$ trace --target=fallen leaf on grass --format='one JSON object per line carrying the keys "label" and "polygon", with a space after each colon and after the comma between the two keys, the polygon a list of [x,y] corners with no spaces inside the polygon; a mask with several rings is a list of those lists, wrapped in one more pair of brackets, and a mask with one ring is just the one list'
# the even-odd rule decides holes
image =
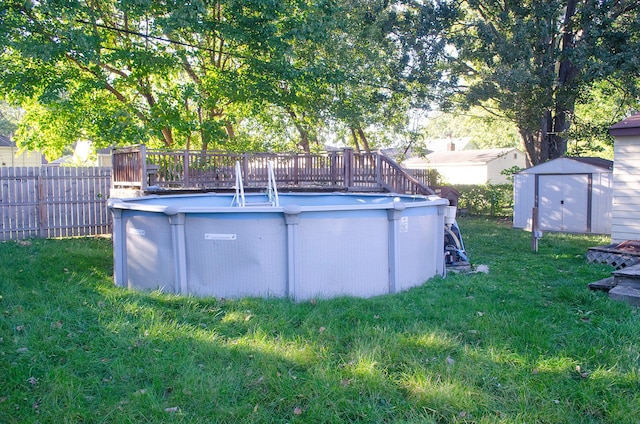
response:
{"label": "fallen leaf on grass", "polygon": [[449,356],[446,359],[447,364],[451,365],[455,364],[455,360]]}
{"label": "fallen leaf on grass", "polygon": [[295,415],[300,415],[304,412],[303,411],[300,407],[295,407],[293,412],[294,412]]}
{"label": "fallen leaf on grass", "polygon": [[165,408],[165,412],[170,413],[174,413],[179,412],[179,407],[177,406],[173,406],[175,407],[169,407]]}
{"label": "fallen leaf on grass", "polygon": [[26,347],[24,347],[16,349],[16,352],[19,353],[25,353],[29,351],[30,350]]}
{"label": "fallen leaf on grass", "polygon": [[319,331],[320,334],[324,332],[325,331],[325,327],[323,326],[321,326],[318,331]]}

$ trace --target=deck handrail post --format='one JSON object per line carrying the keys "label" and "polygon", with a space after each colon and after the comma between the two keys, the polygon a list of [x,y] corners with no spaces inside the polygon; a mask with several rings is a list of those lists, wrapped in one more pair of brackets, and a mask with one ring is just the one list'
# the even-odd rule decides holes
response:
{"label": "deck handrail post", "polygon": [[376,159],[376,170],[375,168],[376,176],[376,183],[378,187],[382,188],[384,185],[383,185],[381,168],[382,164],[382,158],[380,153],[376,151],[375,155]]}
{"label": "deck handrail post", "polygon": [[333,151],[334,152],[329,152],[330,166],[331,185],[333,186],[337,186],[338,184],[338,174],[337,165],[338,167],[337,160],[337,153]]}
{"label": "deck handrail post", "polygon": [[138,157],[140,165],[140,173],[139,177],[141,182],[140,186],[143,191],[148,188],[147,174],[146,153],[146,146],[143,144],[139,146]]}
{"label": "deck handrail post", "polygon": [[343,149],[344,161],[344,187],[348,190],[353,186],[354,182],[354,152],[352,148],[348,148]]}
{"label": "deck handrail post", "polygon": [[250,185],[252,181],[251,182],[249,171],[249,153],[246,152],[242,154],[243,161],[242,163],[242,167],[243,179],[245,183],[246,184]]}
{"label": "deck handrail post", "polygon": [[189,164],[189,150],[185,149],[184,151],[183,158],[183,177],[185,184],[187,187],[190,185]]}

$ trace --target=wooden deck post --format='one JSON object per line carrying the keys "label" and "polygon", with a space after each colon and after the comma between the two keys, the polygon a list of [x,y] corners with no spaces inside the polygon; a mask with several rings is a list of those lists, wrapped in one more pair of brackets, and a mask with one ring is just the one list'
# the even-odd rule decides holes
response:
{"label": "wooden deck post", "polygon": [[345,148],[343,151],[344,159],[344,183],[345,189],[349,190],[354,184],[354,174],[353,176],[354,168],[354,153],[353,149],[349,148]]}
{"label": "wooden deck post", "polygon": [[186,187],[190,187],[189,156],[189,150],[184,149],[183,160],[183,173],[184,183]]}

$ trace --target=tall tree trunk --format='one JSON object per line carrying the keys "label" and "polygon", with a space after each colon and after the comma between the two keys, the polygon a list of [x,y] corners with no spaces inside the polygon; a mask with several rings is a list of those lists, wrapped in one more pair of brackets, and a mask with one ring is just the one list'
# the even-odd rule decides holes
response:
{"label": "tall tree trunk", "polygon": [[305,127],[301,124],[296,113],[288,107],[286,109],[294,124],[294,125],[299,133],[300,137],[299,145],[305,153],[310,153],[310,138],[309,133]]}
{"label": "tall tree trunk", "polygon": [[228,137],[231,139],[235,138],[235,131],[233,125],[230,121],[226,120],[225,122],[225,126]]}
{"label": "tall tree trunk", "polygon": [[172,130],[170,127],[166,126],[167,127],[162,128],[161,132],[164,139],[165,146],[168,147],[172,147],[174,142],[173,133],[172,135]]}
{"label": "tall tree trunk", "polygon": [[364,148],[367,153],[370,153],[370,147],[367,139],[362,128],[359,127],[357,130],[358,135],[360,136],[360,140],[362,141]]}
{"label": "tall tree trunk", "polygon": [[358,137],[354,128],[352,127],[350,127],[350,129],[354,145],[356,153],[360,153],[360,147],[358,139]]}

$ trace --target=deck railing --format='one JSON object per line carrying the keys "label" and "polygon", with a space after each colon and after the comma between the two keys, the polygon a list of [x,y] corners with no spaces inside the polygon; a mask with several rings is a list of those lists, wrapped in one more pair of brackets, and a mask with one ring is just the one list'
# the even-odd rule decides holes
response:
{"label": "deck railing", "polygon": [[240,161],[245,188],[265,188],[268,182],[267,162],[272,161],[276,180],[279,188],[319,188],[352,191],[386,191],[404,194],[434,194],[432,190],[413,177],[391,159],[379,153],[356,153],[352,149],[316,154],[256,153],[238,153],[188,150],[166,151],[146,149],[144,145],[113,149],[113,188],[133,188],[141,190],[160,189],[232,189],[235,183],[235,162]]}

